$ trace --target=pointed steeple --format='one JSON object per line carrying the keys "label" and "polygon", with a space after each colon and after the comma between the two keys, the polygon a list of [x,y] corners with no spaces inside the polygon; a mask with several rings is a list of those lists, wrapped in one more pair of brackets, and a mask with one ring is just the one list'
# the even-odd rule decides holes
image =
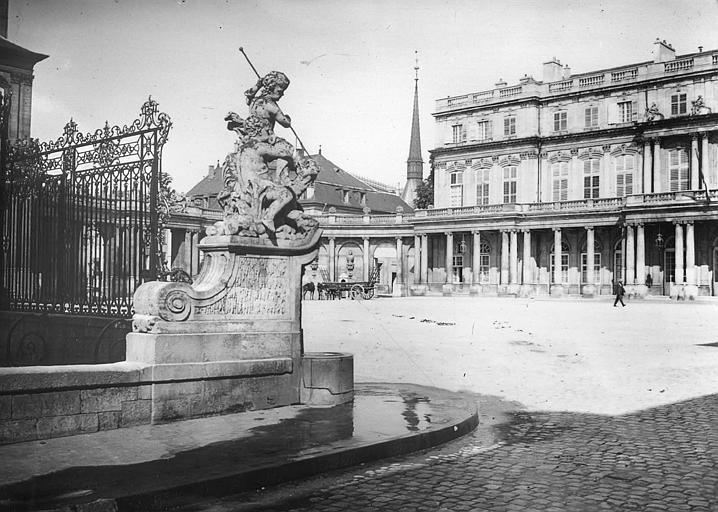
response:
{"label": "pointed steeple", "polygon": [[[413,204],[415,197],[415,191],[417,187],[423,181],[423,162],[421,152],[418,99],[418,57],[417,55],[415,67],[415,83],[413,112],[409,153],[407,161],[407,181],[402,195],[402,199],[409,204]],[[415,51],[415,54],[419,53]]]}

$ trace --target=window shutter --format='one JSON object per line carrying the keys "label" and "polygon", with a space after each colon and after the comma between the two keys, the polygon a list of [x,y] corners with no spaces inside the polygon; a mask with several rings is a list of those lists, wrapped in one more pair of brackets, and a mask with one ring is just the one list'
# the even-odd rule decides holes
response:
{"label": "window shutter", "polygon": [[628,195],[633,194],[633,174],[634,173],[630,172],[625,174],[625,195]]}
{"label": "window shutter", "polygon": [[637,101],[632,101],[631,104],[632,111],[632,115],[631,120],[635,122],[637,119],[638,109],[638,105]]}
{"label": "window shutter", "polygon": [[461,124],[461,141],[464,142],[467,140],[467,129],[466,125]]}
{"label": "window shutter", "polygon": [[613,103],[608,106],[608,123],[611,124],[616,124],[618,119],[619,110],[618,103]]}
{"label": "window shutter", "polygon": [[487,139],[492,139],[493,137],[493,125],[492,120],[488,120],[487,133]]}

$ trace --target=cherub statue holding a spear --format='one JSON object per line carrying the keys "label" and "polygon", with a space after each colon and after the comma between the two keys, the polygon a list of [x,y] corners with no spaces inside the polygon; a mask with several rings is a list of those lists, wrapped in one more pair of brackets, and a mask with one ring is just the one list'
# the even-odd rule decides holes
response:
{"label": "cherub statue holding a spear", "polygon": [[278,104],[290,82],[284,73],[274,70],[261,78],[252,65],[258,77],[256,84],[245,92],[250,115],[245,119],[233,112],[226,115],[227,128],[239,134],[238,152],[229,154],[223,166],[224,188],[217,198],[224,211],[224,220],[208,230],[209,234],[229,234],[273,238],[303,238],[318,225],[317,221],[304,213],[297,199],[313,182],[320,169],[315,162],[307,156],[294,160],[294,146],[274,133],[275,123],[293,130],[290,117],[282,112]]}

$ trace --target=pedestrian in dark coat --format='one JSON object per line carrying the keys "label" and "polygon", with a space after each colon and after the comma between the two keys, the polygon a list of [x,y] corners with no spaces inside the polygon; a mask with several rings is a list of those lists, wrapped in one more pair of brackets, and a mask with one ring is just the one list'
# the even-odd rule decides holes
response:
{"label": "pedestrian in dark coat", "polygon": [[623,302],[623,298],[625,294],[625,290],[621,281],[618,281],[616,289],[616,295],[613,306],[616,307],[619,300],[623,307],[625,307],[625,303]]}

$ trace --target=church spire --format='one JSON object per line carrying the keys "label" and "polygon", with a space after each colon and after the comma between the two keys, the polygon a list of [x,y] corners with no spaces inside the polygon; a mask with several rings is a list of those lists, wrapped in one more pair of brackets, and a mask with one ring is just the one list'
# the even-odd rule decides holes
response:
{"label": "church spire", "polygon": [[422,183],[423,175],[423,162],[422,158],[419,121],[418,94],[418,72],[419,68],[418,61],[418,52],[415,50],[415,83],[413,112],[409,153],[407,161],[407,181],[402,196],[405,202],[412,205],[415,198],[415,191],[417,186]]}

